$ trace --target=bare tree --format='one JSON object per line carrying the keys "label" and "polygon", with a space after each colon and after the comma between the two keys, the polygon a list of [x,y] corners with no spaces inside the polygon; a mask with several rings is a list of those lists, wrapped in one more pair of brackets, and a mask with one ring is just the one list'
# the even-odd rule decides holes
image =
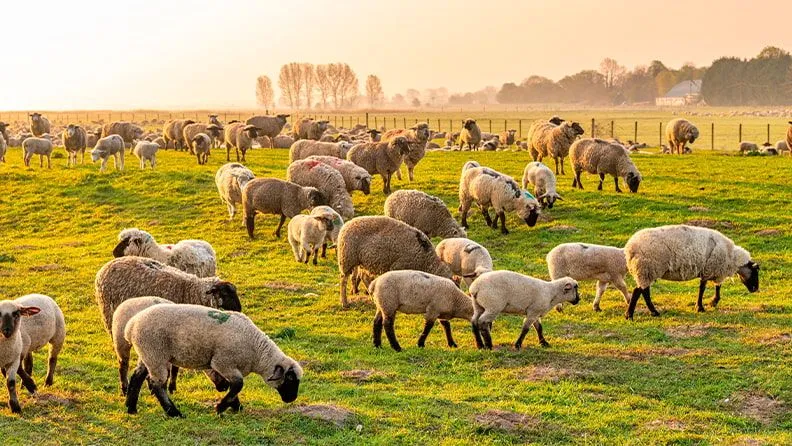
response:
{"label": "bare tree", "polygon": [[373,108],[378,105],[384,102],[385,95],[382,86],[381,81],[378,76],[374,75],[368,75],[366,82],[366,93],[370,107]]}
{"label": "bare tree", "polygon": [[616,60],[609,58],[604,58],[600,65],[600,73],[604,76],[606,88],[610,89],[618,85],[626,72],[625,67],[618,64]]}
{"label": "bare tree", "polygon": [[310,109],[312,104],[313,94],[315,87],[316,81],[316,77],[315,68],[313,64],[309,63],[302,63],[301,66],[303,85],[306,102],[306,108]]}
{"label": "bare tree", "polygon": [[280,71],[279,80],[279,87],[281,91],[282,97],[286,98],[291,108],[295,109],[299,109],[301,105],[301,95],[304,84],[302,74],[301,64],[296,62],[292,62],[282,66]]}
{"label": "bare tree", "polygon": [[327,109],[328,101],[332,95],[332,82],[329,73],[331,64],[322,64],[316,66],[315,71],[316,88],[319,93],[319,96],[323,109]]}
{"label": "bare tree", "polygon": [[333,104],[336,109],[353,105],[357,99],[358,93],[359,83],[356,75],[349,65],[344,63],[328,64],[328,75],[330,87],[330,95],[333,100]]}
{"label": "bare tree", "polygon": [[256,83],[256,98],[258,105],[266,108],[274,104],[274,93],[271,80],[268,76],[262,75],[257,78]]}

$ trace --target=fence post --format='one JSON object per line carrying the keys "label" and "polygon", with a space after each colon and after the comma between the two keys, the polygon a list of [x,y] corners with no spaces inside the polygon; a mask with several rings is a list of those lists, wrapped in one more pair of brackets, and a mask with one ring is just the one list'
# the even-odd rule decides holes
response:
{"label": "fence post", "polygon": [[[453,119],[449,119],[449,132],[453,132]],[[451,139],[450,136],[449,139]]]}
{"label": "fence post", "polygon": [[520,140],[522,137],[522,121],[520,118],[518,121],[519,135]]}
{"label": "fence post", "polygon": [[374,127],[375,129],[378,128],[378,119],[375,115],[374,119],[375,121],[375,125]]}
{"label": "fence post", "polygon": [[711,150],[714,150],[715,130],[715,125],[713,121],[711,124]]}
{"label": "fence post", "polygon": [[767,127],[767,142],[770,143],[770,125],[768,122]]}
{"label": "fence post", "polygon": [[610,134],[611,138],[614,138],[614,122],[615,121],[611,120],[610,125]]}
{"label": "fence post", "polygon": [[489,133],[492,133],[492,121],[493,120],[489,119]]}
{"label": "fence post", "polygon": [[595,118],[592,118],[591,121],[591,137],[594,138],[596,137],[595,124]]}
{"label": "fence post", "polygon": [[507,121],[509,120],[505,119],[504,120],[504,132],[508,132],[508,125]]}
{"label": "fence post", "polygon": [[403,129],[404,129],[408,128],[406,126],[406,117],[404,117],[403,120]]}
{"label": "fence post", "polygon": [[740,123],[739,126],[738,139],[738,143],[741,142],[742,142],[742,123]]}
{"label": "fence post", "polygon": [[369,126],[369,114],[367,111],[365,114],[365,119],[366,127],[368,130]]}
{"label": "fence post", "polygon": [[[661,147],[662,145],[662,120],[659,124],[659,143],[658,147]],[[671,150],[671,148],[668,149]]]}
{"label": "fence post", "polygon": [[439,118],[438,117],[437,123],[438,125],[437,130],[438,132],[441,131],[441,123]]}
{"label": "fence post", "polygon": [[638,123],[636,120],[634,123],[634,138],[633,142],[636,144],[638,144],[638,140],[637,136],[638,132]]}

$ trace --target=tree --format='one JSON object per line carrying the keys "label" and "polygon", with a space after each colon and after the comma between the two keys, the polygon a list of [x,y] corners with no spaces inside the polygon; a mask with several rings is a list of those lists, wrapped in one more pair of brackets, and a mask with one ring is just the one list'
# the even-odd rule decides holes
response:
{"label": "tree", "polygon": [[299,109],[301,105],[301,95],[304,84],[302,76],[303,71],[300,63],[292,62],[282,66],[280,72],[278,85],[281,91],[282,97],[285,97],[291,109]]}
{"label": "tree", "polygon": [[[349,65],[344,63],[332,63],[324,66],[323,76],[326,76],[326,80],[327,98],[332,98],[333,104],[336,109],[353,105],[357,101],[359,83],[356,75]],[[321,86],[325,81],[320,81]]]}
{"label": "tree", "polygon": [[667,70],[656,75],[655,80],[656,94],[660,97],[665,96],[667,92],[677,84],[677,74],[671,71]]}
{"label": "tree", "polygon": [[612,89],[619,85],[626,70],[624,66],[619,65],[616,60],[609,58],[604,58],[600,65],[600,73],[605,77],[605,85],[607,89]]}
{"label": "tree", "polygon": [[782,49],[775,47],[771,46],[767,46],[762,50],[756,58],[759,59],[779,59],[790,55],[790,53]]}
{"label": "tree", "polygon": [[406,106],[407,102],[405,98],[402,94],[401,94],[396,93],[393,97],[392,96],[391,103],[396,106],[402,106],[400,107]]}
{"label": "tree", "polygon": [[663,72],[668,71],[668,69],[661,61],[657,60],[653,60],[649,65],[648,72],[651,77],[656,78],[659,73]]}
{"label": "tree", "polygon": [[384,100],[385,96],[380,79],[375,75],[368,75],[366,82],[366,93],[370,107],[373,108],[377,105],[381,104]]}
{"label": "tree", "polygon": [[303,84],[303,93],[305,96],[306,102],[306,108],[310,110],[312,103],[313,93],[315,88],[316,78],[314,65],[310,63],[302,63],[300,67]]}
{"label": "tree", "polygon": [[262,75],[257,78],[256,83],[256,96],[257,104],[265,108],[271,106],[269,105],[274,105],[274,94],[272,86],[272,82],[268,76]]}
{"label": "tree", "polygon": [[332,84],[329,73],[331,64],[316,65],[315,73],[316,87],[319,94],[323,110],[327,108],[328,102],[332,95]]}
{"label": "tree", "polygon": [[573,75],[562,78],[558,83],[564,91],[565,102],[596,104],[603,104],[608,102],[609,95],[605,85],[605,79],[603,75],[594,70],[585,70]]}
{"label": "tree", "polygon": [[419,98],[417,97],[416,97],[412,99],[411,104],[413,107],[417,108],[421,106],[421,102]]}

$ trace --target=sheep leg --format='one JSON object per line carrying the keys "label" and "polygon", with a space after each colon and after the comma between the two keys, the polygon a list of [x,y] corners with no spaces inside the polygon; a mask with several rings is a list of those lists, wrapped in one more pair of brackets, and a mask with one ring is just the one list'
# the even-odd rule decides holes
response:
{"label": "sheep leg", "polygon": [[647,287],[647,288],[643,290],[643,296],[648,309],[649,309],[650,313],[655,317],[660,315],[659,311],[657,311],[653,304],[651,300],[650,293],[650,287]]}
{"label": "sheep leg", "polygon": [[396,178],[401,181],[402,179],[401,172],[400,174],[401,166],[399,166],[399,167],[395,172]]}
{"label": "sheep leg", "polygon": [[480,210],[485,219],[487,226],[492,227],[493,227],[493,223],[491,218],[488,212],[488,209],[482,205],[479,205]]}
{"label": "sheep leg", "polygon": [[384,174],[383,176],[382,174],[383,182],[383,193],[387,195],[390,194],[391,190],[390,186],[390,182],[392,174]]}
{"label": "sheep leg", "polygon": [[713,308],[716,308],[720,300],[721,296],[720,297],[721,286],[720,284],[716,284],[715,289],[715,297],[712,299],[710,303]]}
{"label": "sheep leg", "polygon": [[319,247],[315,247],[313,251],[314,256],[313,259],[313,264],[315,267],[318,263],[317,257],[319,256]]}
{"label": "sheep leg", "polygon": [[461,220],[461,226],[467,230],[469,226],[467,222],[467,215],[469,211],[471,203],[470,200],[460,200],[460,205],[459,209]]}
{"label": "sheep leg", "polygon": [[148,375],[148,371],[143,363],[139,363],[133,372],[129,382],[129,384],[126,395],[126,400],[125,404],[127,409],[128,414],[137,414],[137,406],[140,390],[143,383]]}
{"label": "sheep leg", "polygon": [[600,304],[601,298],[608,286],[608,282],[604,281],[598,280],[596,286],[597,289],[595,298],[593,302],[593,310],[598,312],[601,311]]}
{"label": "sheep leg", "polygon": [[243,387],[243,378],[240,376],[234,376],[229,381],[229,390],[228,392],[215,407],[216,413],[221,414],[230,407],[235,412],[241,411],[241,404],[239,403],[238,396]]}
{"label": "sheep leg", "polygon": [[[84,164],[85,160],[85,149],[81,149],[81,164]],[[76,163],[76,154],[75,156],[75,165]]]}
{"label": "sheep leg", "polygon": [[284,223],[286,219],[286,216],[282,214],[280,220],[279,224],[275,231],[274,236],[275,234],[276,238],[280,238],[280,232]]}
{"label": "sheep leg", "polygon": [[171,365],[169,382],[168,385],[168,392],[172,394],[176,392],[177,388],[177,379],[179,371],[179,367]]}
{"label": "sheep leg", "polygon": [[20,378],[24,387],[30,392],[28,393],[35,394],[37,390],[37,387],[31,376],[25,371],[21,363],[17,369],[16,373]]}
{"label": "sheep leg", "polygon": [[703,296],[706,289],[706,279],[702,278],[700,280],[698,297],[697,298],[697,303],[696,308],[697,312],[705,312],[705,309],[703,305]]}
{"label": "sheep leg", "polygon": [[394,350],[398,352],[403,351],[399,344],[395,335],[394,327],[395,317],[384,318],[383,314],[384,324],[384,329],[388,340],[391,346]]}
{"label": "sheep leg", "polygon": [[48,167],[48,169],[51,169],[51,155],[47,155]]}
{"label": "sheep leg", "polygon": [[128,377],[129,357],[119,359],[119,376],[121,391],[122,396],[126,396],[128,391]]}
{"label": "sheep leg", "polygon": [[237,162],[241,161],[240,160],[239,151],[239,149],[235,147],[236,157]]}
{"label": "sheep leg", "polygon": [[622,191],[619,186],[619,181],[618,177],[614,177],[615,187],[616,192],[621,193]]}
{"label": "sheep leg", "polygon": [[327,244],[326,242],[322,244],[322,247],[321,256],[324,260],[326,257]]}
{"label": "sheep leg", "polygon": [[40,154],[39,156],[40,160],[40,168],[43,168],[43,155]]}
{"label": "sheep leg", "polygon": [[554,157],[555,169],[555,174],[558,175],[559,175],[559,161],[557,157]]}
{"label": "sheep leg", "polygon": [[493,320],[497,317],[497,313],[488,310],[484,310],[479,316],[477,320],[477,323],[483,339],[485,348],[492,349],[491,328],[491,324]]}
{"label": "sheep leg", "polygon": [[141,157],[140,162],[140,168],[141,170],[145,169],[145,159]]}
{"label": "sheep leg", "polygon": [[411,182],[414,180],[414,170],[415,166],[409,166],[409,165],[407,166],[410,183]]}
{"label": "sheep leg", "polygon": [[359,294],[360,292],[359,287],[361,280],[360,274],[359,272],[359,268],[356,267],[353,271],[352,274],[351,281],[352,279],[353,294]]}
{"label": "sheep leg", "polygon": [[23,359],[23,367],[25,371],[28,375],[33,375],[33,357],[31,352],[29,352]]}
{"label": "sheep leg", "polygon": [[549,347],[550,345],[546,340],[543,335],[543,327],[542,329],[541,321],[538,319],[533,322],[533,327],[536,329],[539,342],[542,347]]}
{"label": "sheep leg", "polygon": [[229,220],[233,220],[234,215],[235,217],[236,210],[234,205],[230,203],[227,203],[227,206],[229,214]]}
{"label": "sheep leg", "polygon": [[348,308],[347,293],[347,288],[348,274],[341,273],[340,290],[340,302],[343,308]]}
{"label": "sheep leg", "polygon": [[245,223],[248,234],[250,239],[254,239],[254,228],[255,224],[254,215],[245,215]]}
{"label": "sheep leg", "polygon": [[522,329],[517,339],[514,344],[514,348],[517,350],[521,349],[523,341],[526,335],[530,329],[532,325],[532,321],[527,318],[524,318]]}
{"label": "sheep leg", "polygon": [[600,173],[599,175],[600,181],[597,190],[600,191],[602,190],[604,181],[605,175],[604,173]]}
{"label": "sheep leg", "polygon": [[169,417],[182,417],[181,412],[176,407],[170,399],[165,388],[165,383],[157,380],[152,380],[151,385],[151,391],[157,399],[163,409]]}
{"label": "sheep leg", "polygon": [[221,375],[216,371],[212,369],[204,370],[205,375],[208,377],[215,387],[218,392],[223,392],[229,390],[229,382]]}
{"label": "sheep leg", "polygon": [[611,283],[622,293],[626,303],[629,305],[630,301],[630,296],[625,282],[623,277],[617,275],[616,277],[611,277]]}
{"label": "sheep leg", "polygon": [[477,349],[481,349],[484,348],[484,344],[481,335],[478,322],[479,317],[483,313],[484,309],[473,300],[474,313],[471,319],[471,325]]}
{"label": "sheep leg", "polygon": [[559,161],[561,168],[561,174],[564,175],[565,175],[564,164],[564,157],[560,157],[560,163]]}
{"label": "sheep leg", "polygon": [[447,345],[451,348],[456,348],[458,347],[453,338],[450,321],[446,320],[440,320],[440,323],[445,333],[447,341]]}
{"label": "sheep leg", "polygon": [[582,171],[579,171],[575,173],[575,179],[573,183],[573,187],[577,187],[582,190],[583,190],[582,182],[581,179],[581,175]]}
{"label": "sheep leg", "polygon": [[633,320],[634,313],[638,300],[641,295],[642,289],[639,287],[635,287],[628,305],[628,308],[625,314],[625,318],[628,320]]}
{"label": "sheep leg", "polygon": [[501,228],[501,233],[505,235],[509,233],[509,232],[506,227],[505,220],[505,211],[501,210],[501,211],[497,213],[496,219],[496,221],[499,216],[500,220]]}
{"label": "sheep leg", "polygon": [[373,343],[375,348],[381,348],[381,341],[383,325],[383,317],[381,311],[377,310],[373,323]]}
{"label": "sheep leg", "polygon": [[18,398],[16,387],[16,378],[13,364],[9,369],[7,375],[6,386],[8,391],[9,397],[8,404],[12,412],[17,414],[21,413],[21,407],[19,403]]}
{"label": "sheep leg", "polygon": [[230,161],[230,151],[231,149],[229,145],[228,144],[226,148],[227,154],[227,162]]}
{"label": "sheep leg", "polygon": [[422,333],[419,337],[417,345],[422,349],[425,345],[425,341],[434,325],[435,321],[434,319],[425,319],[424,329]]}

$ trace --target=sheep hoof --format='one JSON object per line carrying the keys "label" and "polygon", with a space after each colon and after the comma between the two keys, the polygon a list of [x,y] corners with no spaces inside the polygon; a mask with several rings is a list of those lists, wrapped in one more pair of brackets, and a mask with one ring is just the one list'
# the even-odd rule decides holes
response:
{"label": "sheep hoof", "polygon": [[541,347],[545,348],[549,348],[550,346],[550,345],[546,340],[545,342],[544,340],[540,342]]}
{"label": "sheep hoof", "polygon": [[449,348],[456,348],[459,346],[455,343],[450,343],[448,344]]}
{"label": "sheep hoof", "polygon": [[625,319],[628,320],[632,321],[634,320],[632,315],[628,312],[626,312],[625,315]]}
{"label": "sheep hoof", "polygon": [[655,310],[656,311],[652,311],[651,314],[654,317],[656,317],[660,316],[660,312]]}
{"label": "sheep hoof", "polygon": [[705,312],[705,308],[702,306],[697,306],[697,312],[701,313]]}
{"label": "sheep hoof", "polygon": [[509,233],[510,232],[506,229],[502,229],[501,232],[504,235],[508,235]]}
{"label": "sheep hoof", "polygon": [[596,312],[600,312],[602,311],[600,307],[598,306],[594,306],[593,309]]}
{"label": "sheep hoof", "polygon": [[515,350],[517,351],[521,350],[522,345],[520,344],[522,343],[515,343],[514,346]]}
{"label": "sheep hoof", "polygon": [[10,408],[12,412],[13,413],[17,414],[21,414],[21,407],[18,402],[9,402]]}
{"label": "sheep hoof", "polygon": [[183,414],[174,406],[171,406],[166,412],[166,413],[169,417],[173,417],[184,418]]}

